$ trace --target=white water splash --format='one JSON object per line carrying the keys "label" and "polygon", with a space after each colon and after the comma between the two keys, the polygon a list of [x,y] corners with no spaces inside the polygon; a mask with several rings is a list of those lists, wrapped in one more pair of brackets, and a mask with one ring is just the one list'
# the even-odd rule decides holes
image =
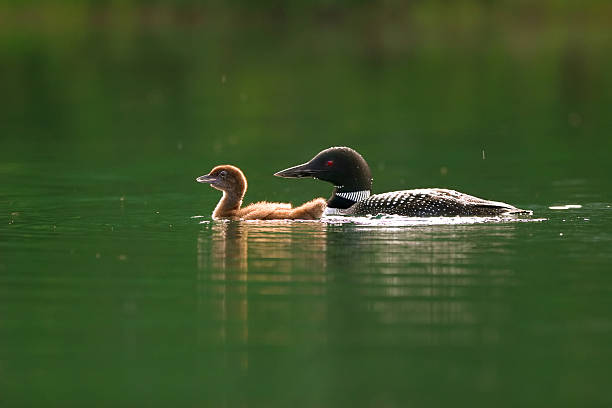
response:
{"label": "white water splash", "polygon": [[[479,216],[475,217],[458,216],[454,217],[410,217],[395,215],[379,215],[377,216],[361,216],[357,217],[337,216],[324,216],[319,220],[290,220],[286,219],[278,220],[245,220],[239,221],[244,223],[259,224],[273,224],[312,223],[323,223],[329,225],[340,225],[347,224],[359,226],[378,227],[410,227],[421,226],[491,224],[510,223],[541,222],[549,220],[545,218],[525,218],[508,216],[486,217]],[[199,224],[208,224],[212,222],[211,220],[200,220]],[[192,219],[206,218],[204,216],[191,216]],[[214,222],[232,222],[228,220],[218,220]]]}
{"label": "white water splash", "polygon": [[393,215],[386,215],[384,216],[354,217],[330,216],[324,216],[321,220],[321,222],[332,225],[351,224],[361,226],[374,226],[391,227],[407,226],[405,227],[420,226],[449,225],[462,225],[500,223],[540,222],[546,221],[546,218],[530,218],[508,217],[467,217],[463,216],[451,217],[409,217]]}
{"label": "white water splash", "polygon": [[582,208],[582,205],[574,204],[566,204],[568,205],[550,206],[548,207],[549,209],[554,210],[563,210],[574,209],[578,209]]}

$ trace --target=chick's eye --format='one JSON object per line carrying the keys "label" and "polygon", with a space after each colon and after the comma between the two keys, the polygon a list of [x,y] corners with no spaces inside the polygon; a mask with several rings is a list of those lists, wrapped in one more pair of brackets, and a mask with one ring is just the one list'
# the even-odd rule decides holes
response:
{"label": "chick's eye", "polygon": [[227,172],[225,171],[221,171],[220,173],[220,177],[225,178],[227,174]]}
{"label": "chick's eye", "polygon": [[334,165],[334,161],[332,160],[330,160],[326,162],[326,166],[329,167],[333,166]]}

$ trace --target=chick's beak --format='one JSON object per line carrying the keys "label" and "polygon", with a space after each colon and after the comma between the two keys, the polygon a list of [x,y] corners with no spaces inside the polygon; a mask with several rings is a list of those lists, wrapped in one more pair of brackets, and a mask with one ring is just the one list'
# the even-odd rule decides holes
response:
{"label": "chick's beak", "polygon": [[309,163],[305,163],[300,165],[288,168],[275,173],[274,175],[279,177],[288,178],[315,177],[318,172],[317,170],[310,168],[311,164]]}
{"label": "chick's beak", "polygon": [[208,174],[200,176],[196,180],[197,182],[202,183],[212,184],[213,183],[217,180],[217,178]]}

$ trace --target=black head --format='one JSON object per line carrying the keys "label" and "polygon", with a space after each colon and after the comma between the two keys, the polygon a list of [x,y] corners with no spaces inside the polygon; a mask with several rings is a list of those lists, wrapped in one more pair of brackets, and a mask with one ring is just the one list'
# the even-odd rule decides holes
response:
{"label": "black head", "polygon": [[292,167],[275,173],[275,176],[290,178],[310,177],[326,181],[335,185],[339,191],[351,191],[370,190],[372,182],[371,172],[367,163],[359,153],[352,149],[347,147],[331,147],[319,153],[307,163]]}

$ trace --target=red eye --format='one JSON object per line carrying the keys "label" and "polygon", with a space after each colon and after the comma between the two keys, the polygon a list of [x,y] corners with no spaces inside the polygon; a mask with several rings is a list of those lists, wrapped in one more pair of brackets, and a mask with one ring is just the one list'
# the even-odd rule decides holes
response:
{"label": "red eye", "polygon": [[330,160],[326,162],[326,166],[329,167],[333,166],[334,162],[335,161]]}

